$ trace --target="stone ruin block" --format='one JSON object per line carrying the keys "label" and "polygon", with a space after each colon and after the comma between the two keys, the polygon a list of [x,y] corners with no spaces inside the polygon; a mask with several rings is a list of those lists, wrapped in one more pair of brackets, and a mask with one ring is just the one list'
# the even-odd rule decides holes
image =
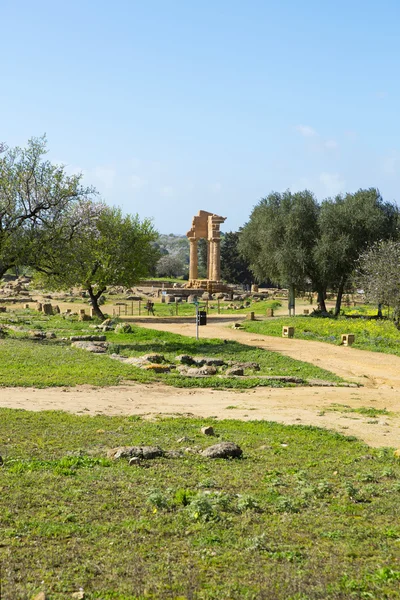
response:
{"label": "stone ruin block", "polygon": [[344,346],[351,346],[355,341],[355,334],[342,334],[341,337],[341,344]]}
{"label": "stone ruin block", "polygon": [[282,337],[293,338],[294,336],[295,328],[291,326],[283,326],[282,331]]}
{"label": "stone ruin block", "polygon": [[51,304],[50,303],[46,303],[42,305],[42,310],[43,314],[51,316],[52,314],[53,316],[53,308]]}
{"label": "stone ruin block", "polygon": [[271,308],[267,308],[266,311],[266,316],[269,317],[273,317],[274,315],[274,310]]}

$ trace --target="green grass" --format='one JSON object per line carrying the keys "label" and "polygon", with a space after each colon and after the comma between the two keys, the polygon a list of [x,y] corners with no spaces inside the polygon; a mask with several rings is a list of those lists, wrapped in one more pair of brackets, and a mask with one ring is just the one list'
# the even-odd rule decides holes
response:
{"label": "green grass", "polygon": [[287,325],[295,327],[295,337],[299,339],[312,340],[336,344],[340,344],[341,334],[352,333],[356,335],[353,347],[373,351],[389,353],[400,356],[400,332],[394,325],[392,321],[360,319],[347,319],[343,317],[335,318],[323,318],[309,317],[276,318],[260,322],[247,322],[243,324],[246,330],[259,334],[278,336],[282,336],[282,327]]}
{"label": "green grass", "polygon": [[[269,300],[251,301],[250,299],[247,301],[238,301],[226,302],[220,301],[219,308],[219,314],[223,315],[236,314],[246,314],[252,312],[258,315],[266,315],[266,309],[271,308],[275,310],[281,306],[281,302],[274,300]],[[154,305],[155,316],[163,317],[178,316],[195,316],[196,312],[195,304],[186,302],[166,304],[156,302]],[[208,314],[213,315],[218,314],[218,300],[208,301]],[[145,303],[141,302],[141,315],[146,317],[147,313],[145,307]],[[138,303],[134,301],[133,306],[134,314],[138,316]],[[128,314],[131,315],[132,305],[131,301],[125,301],[128,308]],[[111,312],[112,307],[106,304],[102,307],[103,311]],[[207,303],[199,299],[201,309],[205,311]],[[124,307],[121,306],[120,312],[120,316],[124,316]],[[118,307],[116,309],[118,313]]]}
{"label": "green grass", "polygon": [[[109,353],[116,353],[126,357],[143,355],[154,352],[163,354],[167,360],[174,362],[176,356],[180,354],[215,357],[246,362],[258,362],[262,369],[249,379],[212,377],[200,378],[183,377],[174,372],[167,374],[154,374],[112,359],[105,355],[94,355],[83,350],[72,348],[68,342],[60,339],[71,335],[96,333],[85,322],[59,317],[43,317],[38,314],[20,318],[17,331],[12,331],[10,336],[0,341],[0,386],[30,386],[41,387],[86,384],[98,386],[117,385],[122,379],[142,382],[161,381],[177,387],[201,387],[246,389],[260,385],[281,386],[286,384],[278,381],[273,382],[255,378],[257,374],[269,376],[296,376],[304,380],[319,379],[341,383],[342,379],[334,374],[304,362],[297,361],[279,354],[230,341],[216,340],[198,340],[178,335],[135,327],[130,334],[106,333],[107,339],[110,343]],[[58,337],[54,340],[34,341],[27,338],[27,331],[39,329],[53,331]]]}
{"label": "green grass", "polygon": [[[88,600],[133,600],[176,598],[235,600],[265,599],[284,600],[370,598],[400,598],[400,537],[399,516],[400,464],[390,451],[372,449],[357,440],[311,427],[297,426],[288,427],[268,422],[211,421],[218,437],[208,438],[200,433],[200,427],[211,420],[161,419],[150,422],[136,417],[75,416],[60,412],[33,412],[0,409],[0,453],[5,461],[0,470],[0,529],[1,597],[5,600],[29,600],[41,590],[45,591],[49,600],[63,600],[82,587]],[[126,461],[111,462],[105,458],[107,448],[135,444],[159,445],[164,449],[201,448],[220,440],[236,441],[243,449],[243,460],[209,461],[196,454],[185,454],[180,458],[164,458],[149,462],[147,468],[129,467]]]}

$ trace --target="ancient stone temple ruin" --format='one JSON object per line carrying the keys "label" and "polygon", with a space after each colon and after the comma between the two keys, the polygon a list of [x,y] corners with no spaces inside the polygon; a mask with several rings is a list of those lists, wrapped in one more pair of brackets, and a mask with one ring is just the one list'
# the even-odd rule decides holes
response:
{"label": "ancient stone temple ruin", "polygon": [[[220,226],[227,218],[206,211],[200,210],[197,216],[193,217],[191,230],[187,233],[190,244],[190,252],[189,281],[187,287],[197,289],[204,289],[211,293],[225,291],[226,286],[221,282],[220,265]],[[198,240],[203,238],[207,240],[207,279],[198,279]]]}

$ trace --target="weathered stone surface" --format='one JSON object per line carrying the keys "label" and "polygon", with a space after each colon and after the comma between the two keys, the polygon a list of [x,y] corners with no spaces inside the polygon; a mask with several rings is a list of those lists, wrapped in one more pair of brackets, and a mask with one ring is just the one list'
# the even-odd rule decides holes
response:
{"label": "weathered stone surface", "polygon": [[106,319],[101,323],[101,326],[105,327],[114,326],[115,324],[114,320],[110,318]]}
{"label": "weathered stone surface", "polygon": [[244,376],[244,369],[240,367],[236,366],[237,367],[231,367],[226,370],[225,375],[230,376]]}
{"label": "weathered stone surface", "polygon": [[76,341],[71,344],[73,347],[84,350],[94,353],[105,353],[107,348],[107,344],[103,342],[96,342]]}
{"label": "weathered stone surface", "polygon": [[232,367],[236,367],[244,369],[251,369],[256,371],[260,371],[260,367],[259,363],[253,362],[242,362],[230,360],[231,361],[227,361],[227,364]]}
{"label": "weathered stone surface", "polygon": [[214,434],[214,428],[211,426],[205,426],[201,428],[201,432],[205,435],[213,436]]}
{"label": "weathered stone surface", "polygon": [[43,331],[37,330],[33,330],[28,332],[29,337],[33,339],[43,339],[46,337],[46,333]]}
{"label": "weathered stone surface", "polygon": [[217,373],[217,369],[215,367],[209,366],[202,366],[204,367],[196,368],[188,368],[186,372],[187,376],[196,376],[200,377],[209,376],[215,375]]}
{"label": "weathered stone surface", "polygon": [[122,458],[130,458],[135,457],[143,459],[152,459],[163,456],[164,454],[163,450],[157,446],[122,446],[116,448],[110,449],[107,453],[107,457],[111,459],[116,460]]}
{"label": "weathered stone surface", "polygon": [[131,466],[140,466],[141,462],[141,461],[140,457],[135,456],[131,458],[130,457],[129,464]]}
{"label": "weathered stone surface", "polygon": [[232,442],[222,442],[207,448],[201,452],[202,456],[210,458],[236,458],[241,457],[243,453],[241,448],[236,444]]}
{"label": "weathered stone surface", "polygon": [[209,357],[195,357],[197,356],[193,357],[193,361],[196,365],[201,366],[205,365],[210,366],[222,366],[226,364],[224,360],[219,358]]}
{"label": "weathered stone surface", "polygon": [[42,305],[42,312],[46,315],[53,315],[53,308],[51,304],[50,303],[46,303]]}
{"label": "weathered stone surface", "polygon": [[189,355],[185,354],[177,356],[176,356],[175,360],[178,362],[180,362],[182,364],[190,365],[194,363],[193,357]]}
{"label": "weathered stone surface", "polygon": [[164,365],[155,363],[153,364],[149,363],[151,364],[145,364],[140,367],[144,370],[150,371],[156,373],[165,373],[170,372],[173,367],[174,369],[174,366],[170,365]]}
{"label": "weathered stone surface", "polygon": [[115,333],[120,334],[132,333],[132,329],[129,323],[119,323],[115,328]]}
{"label": "weathered stone surface", "polygon": [[151,354],[147,354],[142,356],[141,358],[145,361],[149,362],[150,363],[162,363],[165,361],[165,357],[164,356],[160,354],[153,353]]}
{"label": "weathered stone surface", "polygon": [[54,332],[48,331],[50,332],[46,332],[46,338],[49,339],[54,339],[56,338],[56,334]]}

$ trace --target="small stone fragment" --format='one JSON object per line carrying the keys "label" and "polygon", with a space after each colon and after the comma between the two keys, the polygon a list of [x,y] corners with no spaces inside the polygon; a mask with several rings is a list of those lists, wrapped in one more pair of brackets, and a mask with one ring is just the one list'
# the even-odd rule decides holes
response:
{"label": "small stone fragment", "polygon": [[186,374],[189,376],[200,376],[198,377],[210,376],[214,375],[217,373],[217,369],[215,367],[209,366],[202,366],[204,367],[196,368],[188,368]]}
{"label": "small stone fragment", "polygon": [[238,458],[242,456],[243,452],[241,448],[236,444],[232,442],[222,442],[207,448],[201,452],[202,456],[210,458]]}
{"label": "small stone fragment", "polygon": [[228,369],[227,369],[225,373],[225,375],[230,376],[244,376],[244,369],[240,367],[232,367]]}
{"label": "small stone fragment", "polygon": [[201,428],[201,432],[205,435],[214,436],[214,430],[212,426],[205,426]]}
{"label": "small stone fragment", "polygon": [[47,598],[44,592],[40,592],[31,599],[33,600],[47,600]]}
{"label": "small stone fragment", "polygon": [[140,457],[135,456],[131,458],[130,458],[129,462],[129,466],[140,466],[141,461],[140,458]]}
{"label": "small stone fragment", "polygon": [[85,594],[83,590],[79,590],[79,591],[73,593],[71,597],[75,599],[76,600],[84,600],[85,596]]}
{"label": "small stone fragment", "polygon": [[144,360],[150,363],[158,363],[156,364],[162,363],[165,361],[165,357],[164,356],[160,354],[152,353],[153,354],[148,354],[141,357]]}
{"label": "small stone fragment", "polygon": [[192,356],[184,354],[182,355],[176,356],[175,359],[178,363],[179,362],[184,365],[190,365],[194,363]]}

